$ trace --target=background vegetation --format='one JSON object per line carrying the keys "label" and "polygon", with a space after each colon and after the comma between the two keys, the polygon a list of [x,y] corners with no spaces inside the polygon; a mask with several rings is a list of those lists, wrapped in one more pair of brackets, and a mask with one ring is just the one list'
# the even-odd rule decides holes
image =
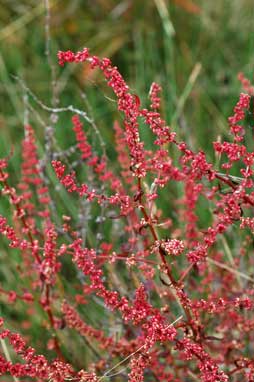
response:
{"label": "background vegetation", "polygon": [[[75,51],[87,45],[95,55],[111,57],[135,93],[143,95],[142,102],[147,102],[147,95],[152,81],[157,80],[164,88],[164,113],[168,122],[177,124],[182,133],[187,135],[192,144],[209,151],[211,147],[206,147],[208,135],[213,140],[220,134],[226,134],[227,130],[226,120],[239,93],[240,86],[237,80],[237,73],[242,70],[248,78],[252,78],[254,52],[254,28],[253,21],[254,9],[252,0],[217,0],[213,1],[183,0],[168,1],[164,0],[128,0],[124,1],[106,0],[65,1],[49,0],[50,10],[51,60],[55,67],[57,77],[61,84],[61,105],[83,105],[78,89],[87,92],[95,120],[100,122],[100,129],[105,137],[111,140],[111,123],[115,117],[109,109],[101,90],[95,87],[93,82],[101,81],[87,71],[85,67],[75,68],[66,67],[63,73],[57,66],[56,54],[59,49],[65,50],[70,48]],[[0,117],[1,135],[5,148],[14,143],[19,141],[23,133],[24,106],[23,99],[24,92],[19,84],[12,76],[17,75],[24,80],[26,84],[46,105],[50,106],[51,100],[50,71],[45,54],[46,45],[45,30],[46,14],[44,1],[31,1],[0,0],[0,44],[1,112]],[[45,120],[50,115],[42,114]],[[58,129],[64,131],[59,123]]]}

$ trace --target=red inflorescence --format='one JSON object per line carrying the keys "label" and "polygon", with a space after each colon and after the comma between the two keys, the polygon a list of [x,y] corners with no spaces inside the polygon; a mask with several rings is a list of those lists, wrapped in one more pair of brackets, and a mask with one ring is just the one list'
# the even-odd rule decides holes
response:
{"label": "red inflorescence", "polygon": [[[11,375],[14,379],[59,382],[98,382],[109,377],[118,381],[140,382],[145,381],[182,382],[194,380],[206,382],[250,382],[254,380],[253,342],[254,311],[252,236],[254,231],[253,148],[248,140],[246,114],[249,118],[253,88],[241,73],[239,78],[247,94],[241,93],[233,115],[228,120],[232,141],[220,140],[213,143],[217,166],[212,164],[202,150],[196,152],[177,137],[161,116],[161,87],[154,82],[149,90],[150,107],[143,108],[140,97],[132,93],[118,70],[109,59],[92,56],[87,48],[76,54],[70,51],[58,53],[59,64],[72,63],[87,63],[92,70],[99,69],[116,97],[118,110],[123,114],[122,126],[118,121],[114,123],[116,161],[112,164],[104,148],[91,145],[91,135],[81,116],[76,114],[72,117],[73,133],[77,143],[69,150],[51,152],[47,144],[47,158],[39,159],[35,133],[30,125],[26,126],[22,149],[21,177],[17,188],[11,186],[7,159],[0,159],[0,179],[2,196],[7,196],[10,206],[8,218],[0,214],[0,233],[14,255],[4,250],[3,254],[13,266],[8,274],[1,274],[2,279],[19,277],[16,290],[11,283],[8,289],[1,280],[0,297],[2,305],[12,305],[1,312],[4,318],[0,318],[0,336],[3,351],[0,355],[0,375],[7,380]],[[154,139],[151,150],[142,139],[141,129],[150,129]],[[20,308],[20,330],[24,335],[18,334],[13,329]],[[30,340],[41,348],[39,354],[27,344]],[[54,171],[53,175],[46,169],[50,162]],[[50,352],[49,357],[42,355],[46,351]]]}

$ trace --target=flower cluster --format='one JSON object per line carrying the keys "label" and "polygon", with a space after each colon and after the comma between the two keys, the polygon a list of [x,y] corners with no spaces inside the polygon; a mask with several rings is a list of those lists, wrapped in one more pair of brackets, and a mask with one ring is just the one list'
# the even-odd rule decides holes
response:
{"label": "flower cluster", "polygon": [[[55,152],[45,159],[40,159],[35,132],[31,125],[25,126],[22,148],[21,176],[17,187],[12,186],[8,168],[9,157],[0,160],[1,197],[7,199],[9,214],[0,214],[0,233],[3,238],[3,258],[8,256],[9,271],[0,276],[11,281],[1,283],[0,293],[1,303],[4,307],[0,324],[0,338],[3,350],[0,355],[0,375],[7,380],[11,376],[15,379],[60,382],[98,382],[105,378],[113,378],[117,381],[127,380],[131,382],[154,381],[252,382],[254,377],[253,346],[254,311],[252,237],[254,226],[253,212],[254,204],[253,177],[254,152],[247,141],[246,124],[253,88],[241,74],[240,79],[248,94],[242,93],[228,121],[232,140],[213,142],[216,164],[211,163],[203,150],[196,151],[180,140],[163,118],[159,84],[153,83],[149,91],[150,105],[143,107],[140,98],[131,91],[116,67],[107,59],[91,55],[85,47],[81,52],[58,52],[59,64],[82,63],[100,71],[116,98],[118,111],[123,115],[123,121],[114,123],[115,148],[116,163],[111,163],[105,147],[94,148],[81,113],[72,116],[72,133],[75,144],[70,151],[63,150],[52,143]],[[154,137],[153,148],[148,150],[141,134],[141,127],[150,130]],[[34,347],[27,346],[30,340]]]}
{"label": "flower cluster", "polygon": [[160,244],[163,249],[170,254],[175,255],[175,256],[179,255],[183,252],[184,248],[184,245],[182,241],[175,239],[171,239],[173,240],[167,240],[163,242]]}

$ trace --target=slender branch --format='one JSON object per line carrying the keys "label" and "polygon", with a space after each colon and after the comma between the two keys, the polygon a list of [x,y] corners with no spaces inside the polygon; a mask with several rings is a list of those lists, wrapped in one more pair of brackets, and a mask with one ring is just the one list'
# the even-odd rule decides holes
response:
{"label": "slender branch", "polygon": [[[121,365],[134,355],[141,351],[142,349],[146,344],[141,345],[136,351],[132,353],[125,358],[114,366],[100,377],[98,380],[99,381],[101,381],[103,378],[108,377],[109,377],[108,373],[109,374],[115,369],[119,366]],[[172,326],[180,320],[182,319],[182,316],[179,316],[177,319],[167,326],[168,329],[171,325]]]}
{"label": "slender branch", "polygon": [[[168,277],[173,288],[176,293],[177,298],[176,298],[182,309],[185,313],[190,324],[192,320],[192,314],[191,309],[186,306],[182,304],[181,300],[178,295],[179,294],[178,285],[177,281],[174,278],[170,269],[169,265],[166,260],[165,258],[165,254],[160,245],[159,248],[159,252],[160,258],[165,268]],[[151,233],[153,237],[154,241],[159,241],[159,237],[158,236],[153,225],[150,220],[148,214],[144,205],[142,202],[142,194],[143,196],[142,189],[141,180],[142,179],[138,178],[138,192],[140,196],[139,199],[140,203],[139,207],[149,227]],[[194,327],[193,330],[195,332]]]}

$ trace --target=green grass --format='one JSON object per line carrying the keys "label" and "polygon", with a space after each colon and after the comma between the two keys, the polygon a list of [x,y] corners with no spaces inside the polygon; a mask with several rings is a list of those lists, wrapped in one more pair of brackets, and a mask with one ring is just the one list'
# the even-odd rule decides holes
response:
{"label": "green grass", "polygon": [[[201,148],[212,155],[212,149],[207,140],[208,135],[210,142],[222,134],[227,134],[226,118],[230,114],[239,92],[240,86],[236,78],[238,71],[243,70],[247,76],[252,77],[254,27],[252,21],[254,9],[251,1],[216,1],[212,3],[204,1],[196,1],[201,11],[197,14],[191,14],[172,2],[166,12],[162,4],[168,4],[165,0],[145,2],[140,0],[130,3],[130,7],[124,11],[124,1],[95,1],[91,3],[60,1],[51,1],[51,60],[56,65],[57,78],[65,82],[61,94],[61,105],[71,104],[84,109],[78,89],[84,91],[88,96],[95,120],[99,123],[100,131],[108,142],[112,139],[111,121],[119,116],[111,112],[114,107],[105,98],[105,93],[111,97],[111,93],[100,86],[93,88],[93,82],[100,84],[102,78],[97,76],[91,81],[81,69],[68,66],[63,72],[57,66],[56,54],[59,48],[76,50],[86,45],[96,54],[110,56],[130,85],[132,90],[140,95],[143,103],[147,104],[147,95],[152,81],[157,80],[163,87],[163,107],[166,120],[174,126],[181,137],[186,137],[194,148]],[[0,66],[1,87],[0,92],[2,107],[0,117],[3,138],[6,143],[1,150],[5,154],[10,144],[18,144],[21,138],[23,129],[22,125],[24,112],[23,91],[12,75],[20,75],[26,84],[48,107],[51,101],[51,90],[50,71],[45,54],[45,11],[43,1],[39,4],[34,1],[13,1],[0,4],[0,45],[1,49]],[[49,120],[49,113],[45,113],[32,102],[29,96],[29,100],[41,115],[46,125]],[[192,71],[197,67],[201,68],[194,81],[190,83]],[[60,119],[56,127],[61,137],[62,128]],[[30,120],[36,126],[34,115],[30,113]],[[41,127],[38,135],[43,136]]]}

